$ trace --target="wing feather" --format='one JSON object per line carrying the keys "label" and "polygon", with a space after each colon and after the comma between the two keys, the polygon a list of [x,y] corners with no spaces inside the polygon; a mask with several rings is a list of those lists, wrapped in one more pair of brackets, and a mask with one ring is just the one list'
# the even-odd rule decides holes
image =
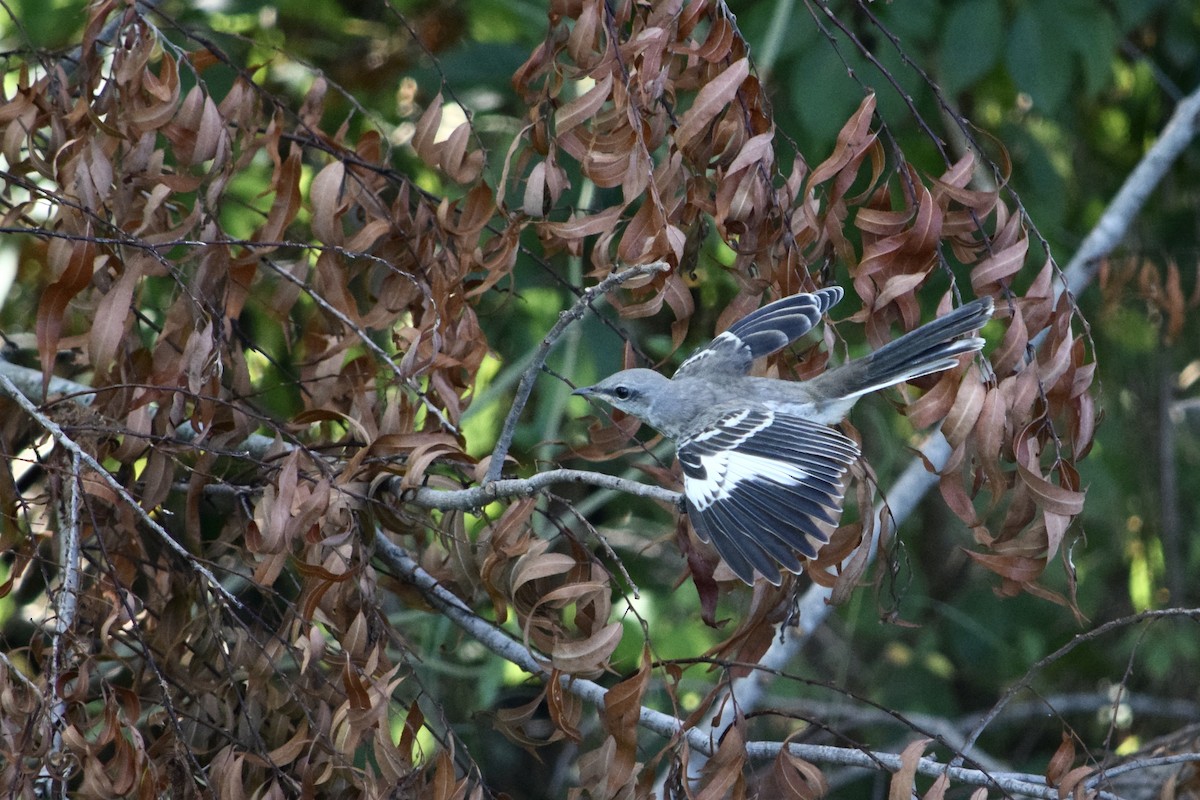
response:
{"label": "wing feather", "polygon": [[835,286],[825,288],[813,293],[799,293],[773,302],[745,316],[683,362],[675,374],[675,378],[703,375],[711,377],[740,376],[747,374],[754,360],[778,351],[807,333],[818,324],[823,315],[843,297],[843,289]]}
{"label": "wing feather", "polygon": [[779,567],[794,573],[802,567],[800,556],[811,559],[837,522],[844,501],[845,474],[860,454],[856,444],[840,433],[817,423],[764,407],[739,407],[717,412],[711,422],[679,442],[678,455],[683,468],[687,511],[699,536],[713,545],[736,575],[750,584],[756,572],[774,584],[781,582]]}

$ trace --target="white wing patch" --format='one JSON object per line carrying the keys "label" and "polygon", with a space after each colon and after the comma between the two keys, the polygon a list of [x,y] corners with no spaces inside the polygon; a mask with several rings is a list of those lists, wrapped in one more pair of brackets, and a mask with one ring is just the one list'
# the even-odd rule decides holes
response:
{"label": "white wing patch", "polygon": [[705,471],[706,477],[702,479],[686,479],[685,492],[697,509],[702,511],[715,502],[728,497],[739,484],[745,481],[768,482],[789,486],[802,485],[810,476],[807,471],[792,463],[731,450],[725,450],[699,456],[699,460]]}
{"label": "white wing patch", "polygon": [[680,442],[678,454],[684,475],[684,489],[688,514],[700,539],[711,544],[734,573],[749,584],[756,574],[777,585],[782,581],[780,568],[795,573],[803,568],[801,558],[814,558],[835,527],[842,508],[845,475],[860,453],[855,443],[836,431],[812,421],[759,405],[719,409],[710,422]]}

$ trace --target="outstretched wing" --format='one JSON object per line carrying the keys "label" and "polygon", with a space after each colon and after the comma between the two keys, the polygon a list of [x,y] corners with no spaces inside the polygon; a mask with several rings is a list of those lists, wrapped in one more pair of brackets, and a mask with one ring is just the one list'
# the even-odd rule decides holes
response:
{"label": "outstretched wing", "polygon": [[740,319],[705,347],[699,350],[683,362],[675,374],[676,378],[700,374],[710,377],[741,376],[748,372],[754,360],[778,351],[810,331],[827,311],[843,297],[843,289],[833,286],[811,293],[800,293],[775,301]]}
{"label": "outstretched wing", "polygon": [[779,566],[793,573],[801,570],[801,556],[811,559],[827,540],[841,513],[845,492],[844,475],[861,453],[855,443],[840,433],[826,426],[764,408],[732,409],[718,417],[714,423],[678,442],[678,456],[684,471],[684,492],[689,516],[699,536],[713,546],[738,577],[751,584],[756,571],[773,584],[781,583]]}

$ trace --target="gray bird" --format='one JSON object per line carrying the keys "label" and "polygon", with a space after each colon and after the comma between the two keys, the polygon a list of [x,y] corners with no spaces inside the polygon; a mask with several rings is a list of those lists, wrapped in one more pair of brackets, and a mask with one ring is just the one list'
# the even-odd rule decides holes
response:
{"label": "gray bird", "polygon": [[573,393],[601,400],[644,421],[675,441],[684,477],[684,506],[699,537],[712,545],[737,576],[752,585],[755,571],[775,586],[781,583],[780,567],[796,574],[827,540],[842,513],[845,473],[861,454],[856,443],[830,426],[840,423],[861,395],[955,366],[959,356],[981,350],[984,339],[965,335],[982,327],[994,312],[992,298],[980,298],[908,333],[871,354],[800,382],[748,376],[754,360],[777,352],[810,331],[844,295],[839,286],[779,299],[744,317],[684,361],[671,379],[649,369],[627,369]]}

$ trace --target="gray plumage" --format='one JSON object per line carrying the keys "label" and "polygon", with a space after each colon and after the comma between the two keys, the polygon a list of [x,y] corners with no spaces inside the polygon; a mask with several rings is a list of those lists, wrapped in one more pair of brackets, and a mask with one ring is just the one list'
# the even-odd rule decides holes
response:
{"label": "gray plumage", "polygon": [[809,332],[844,294],[838,286],[782,298],[744,317],[682,363],[671,380],[649,369],[623,370],[592,386],[575,391],[638,417],[675,441],[684,476],[685,506],[699,537],[711,543],[739,578],[752,584],[755,571],[777,586],[781,581],[779,567],[797,573],[802,567],[800,557],[812,558],[836,525],[844,500],[844,475],[859,456],[857,444],[829,426],[840,422],[861,395],[955,366],[959,356],[980,350],[984,339],[966,335],[981,328],[994,312],[991,298],[978,299],[908,333],[867,356],[832,369],[810,380],[797,382],[748,376],[753,361],[778,351]]}

